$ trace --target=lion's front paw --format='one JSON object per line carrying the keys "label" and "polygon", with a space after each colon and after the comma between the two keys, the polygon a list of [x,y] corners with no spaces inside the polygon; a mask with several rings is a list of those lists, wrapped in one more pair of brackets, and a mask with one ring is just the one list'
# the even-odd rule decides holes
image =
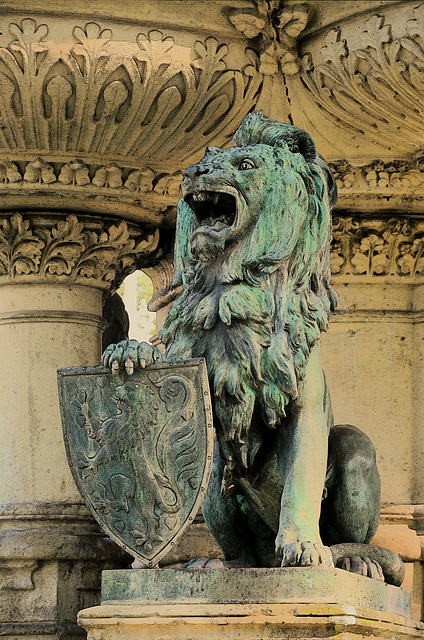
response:
{"label": "lion's front paw", "polygon": [[112,373],[117,374],[121,370],[125,368],[126,372],[131,375],[136,368],[144,368],[149,365],[159,361],[163,360],[163,355],[156,347],[144,342],[140,343],[135,340],[124,340],[116,344],[110,344],[102,355],[102,364],[106,367],[110,367]]}
{"label": "lion's front paw", "polygon": [[314,543],[308,541],[296,542],[285,544],[282,549],[281,567],[300,566],[325,566],[330,567],[334,566],[331,551],[328,547],[320,543]]}

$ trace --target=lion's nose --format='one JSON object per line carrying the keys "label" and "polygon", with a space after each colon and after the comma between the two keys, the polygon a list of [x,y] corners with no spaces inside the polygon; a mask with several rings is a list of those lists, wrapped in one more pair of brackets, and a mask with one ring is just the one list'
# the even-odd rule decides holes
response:
{"label": "lion's nose", "polygon": [[185,177],[193,179],[205,174],[209,173],[210,169],[207,167],[199,165],[195,165],[188,167],[185,171]]}

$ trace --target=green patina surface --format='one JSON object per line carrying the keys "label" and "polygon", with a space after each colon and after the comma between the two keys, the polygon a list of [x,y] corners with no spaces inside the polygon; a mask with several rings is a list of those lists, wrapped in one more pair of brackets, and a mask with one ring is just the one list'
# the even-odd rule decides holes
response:
{"label": "green patina surface", "polygon": [[[338,298],[330,284],[331,209],[336,199],[336,187],[328,166],[317,153],[310,135],[294,126],[271,121],[258,112],[247,115],[233,138],[233,148],[223,149],[207,147],[204,158],[186,170],[182,185],[183,196],[179,203],[176,238],[174,285],[184,287],[171,308],[160,335],[166,346],[165,360],[204,357],[212,393],[216,442],[213,472],[202,508],[206,522],[224,552],[226,567],[333,566],[333,557],[343,569],[383,579],[400,585],[403,565],[395,555],[368,545],[379,523],[380,483],[373,444],[365,434],[352,425],[334,426],[330,398],[321,364],[318,338],[327,328]],[[154,348],[129,342],[110,347],[103,362],[116,368],[155,362]],[[352,542],[331,552],[328,547]]]}
{"label": "green patina surface", "polygon": [[173,364],[156,364],[131,376],[126,373],[112,375],[109,370],[102,367],[65,369],[58,372],[64,434],[68,457],[77,486],[92,512],[108,535],[148,566],[155,566],[195,517],[206,489],[212,464],[213,448],[212,417],[204,361],[190,361]]}

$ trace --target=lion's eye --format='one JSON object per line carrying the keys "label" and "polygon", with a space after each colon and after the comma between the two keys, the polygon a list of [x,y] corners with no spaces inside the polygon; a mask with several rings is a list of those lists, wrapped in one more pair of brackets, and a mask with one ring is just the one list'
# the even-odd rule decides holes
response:
{"label": "lion's eye", "polygon": [[257,167],[256,166],[253,161],[252,161],[248,159],[243,159],[245,160],[242,160],[239,166],[239,170],[245,170],[254,169]]}

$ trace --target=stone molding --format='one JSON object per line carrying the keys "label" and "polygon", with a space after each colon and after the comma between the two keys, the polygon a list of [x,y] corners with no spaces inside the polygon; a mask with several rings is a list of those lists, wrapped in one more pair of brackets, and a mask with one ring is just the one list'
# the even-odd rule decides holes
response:
{"label": "stone molding", "polygon": [[421,622],[395,614],[382,612],[369,608],[333,604],[322,601],[318,604],[305,604],[301,602],[278,605],[263,605],[241,604],[173,606],[153,605],[149,607],[132,604],[103,605],[79,612],[78,622],[87,632],[87,640],[132,640],[136,637],[145,640],[153,637],[157,640],[184,640],[187,636],[200,639],[223,638],[229,640],[284,640],[288,637],[294,640],[325,637],[329,640],[367,637],[398,640],[418,640],[424,638],[424,626]]}
{"label": "stone molding", "polygon": [[149,231],[138,225],[121,221],[70,215],[60,221],[49,215],[37,216],[16,213],[10,216],[0,215],[0,284],[14,282],[48,282],[81,284],[105,290],[116,289],[125,277],[144,264],[151,262],[160,257],[162,250],[159,245],[160,234],[159,230]]}
{"label": "stone molding", "polygon": [[424,154],[420,153],[413,161],[401,160],[395,160],[391,162],[384,162],[377,160],[365,166],[355,167],[344,161],[330,163],[330,167],[337,184],[338,189],[344,192],[359,190],[387,194],[395,194],[400,192],[412,194],[416,194],[417,188],[424,188]]}
{"label": "stone molding", "polygon": [[39,565],[38,560],[2,560],[0,568],[0,590],[5,589],[20,591],[18,590],[34,590],[35,588],[33,576]]}
{"label": "stone molding", "polygon": [[44,322],[51,322],[58,323],[62,322],[66,324],[80,324],[86,327],[91,325],[102,330],[107,326],[107,323],[97,315],[83,312],[69,311],[43,310],[41,316],[39,310],[21,311],[0,313],[0,325],[7,324]]}
{"label": "stone molding", "polygon": [[[18,208],[28,201],[33,206],[39,200],[45,202],[46,196],[53,198],[59,209],[70,208],[99,212],[99,199],[103,201],[101,210],[120,213],[127,218],[159,224],[166,218],[168,223],[175,218],[175,207],[180,195],[180,185],[183,174],[180,170],[171,175],[153,171],[150,167],[131,166],[131,163],[119,158],[103,166],[99,157],[67,158],[62,154],[48,154],[44,157],[22,152],[14,153],[6,152],[0,161],[0,194],[2,198],[0,208]],[[384,162],[377,160],[365,166],[358,167],[343,161],[329,163],[337,183],[339,195],[339,207],[350,210],[404,208],[419,213],[424,211],[424,156],[420,152],[415,159]]]}
{"label": "stone molding", "polygon": [[[123,562],[130,561],[130,557],[100,531],[98,525],[85,506],[81,504],[62,504],[28,503],[30,504],[9,505],[0,507],[0,553],[1,565],[5,572],[1,577],[13,585],[13,580],[18,580],[22,586],[8,588],[31,589],[31,583],[29,577],[37,567],[32,565],[33,561],[38,563],[49,560],[95,560]],[[20,575],[28,576],[21,580]]]}
{"label": "stone molding", "polygon": [[180,196],[180,185],[183,174],[181,170],[173,173],[156,172],[136,159],[126,159],[115,156],[109,158],[109,162],[105,164],[107,156],[76,154],[72,157],[61,152],[48,152],[41,154],[19,151],[3,151],[0,163],[0,194],[2,198],[0,209],[9,209],[26,201],[35,208],[38,198],[45,203],[46,196],[55,197],[55,209],[80,209],[93,212],[106,211],[121,213],[130,218],[159,222],[168,214],[171,205],[171,216],[176,215],[173,207]]}
{"label": "stone molding", "polygon": [[424,535],[424,504],[401,504],[397,505],[381,505],[381,524],[405,524],[413,530],[417,531],[418,535]]}
{"label": "stone molding", "polygon": [[[392,27],[383,15],[372,15],[365,23],[357,26],[361,29],[360,47],[354,43],[357,33],[349,30],[349,24],[328,31],[319,52],[307,53],[303,56],[300,80],[307,93],[329,120],[354,135],[365,138],[388,150],[401,149],[412,154],[424,144],[422,133],[424,126],[424,115],[416,106],[422,103],[423,89],[422,73],[424,62],[424,5],[410,5],[410,15],[405,24],[404,33],[394,38]],[[310,46],[306,42],[305,51]]]}

